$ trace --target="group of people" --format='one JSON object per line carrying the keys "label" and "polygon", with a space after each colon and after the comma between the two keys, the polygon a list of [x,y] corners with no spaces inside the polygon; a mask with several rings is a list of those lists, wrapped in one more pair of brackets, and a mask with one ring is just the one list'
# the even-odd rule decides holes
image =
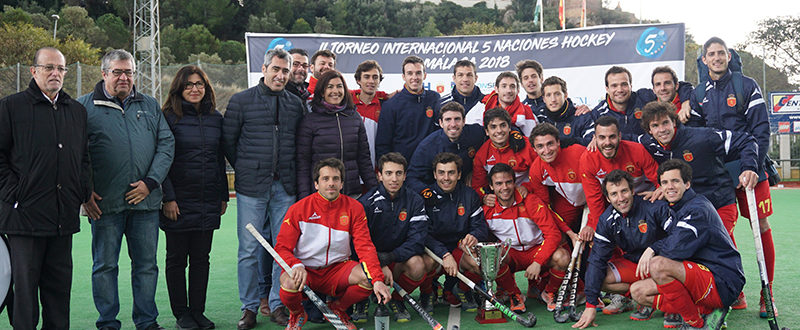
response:
{"label": "group of people", "polygon": [[[748,217],[744,189],[755,189],[769,280],[773,279],[775,251],[767,217],[773,213],[764,168],[769,132],[764,100],[754,80],[744,77],[745,111],[738,111],[728,68],[730,54],[723,40],[713,37],[702,46],[710,77],[703,100],[694,100],[691,84],[680,82],[670,67],[654,68],[651,88],[633,91],[630,71],[614,65],[605,74],[606,98],[593,109],[571,102],[564,79],[554,76],[544,79],[542,66],[532,59],[518,62],[515,71],[499,73],[492,92],[485,96],[477,86],[477,66],[466,59],[454,64],[452,92],[443,96],[424,88],[425,63],[413,55],[402,61],[403,90],[388,93],[379,90],[384,71],[375,60],[360,63],[354,75],[359,89],[349,89],[332,52],[323,49],[310,56],[303,49],[271,49],[265,53],[259,84],[231,97],[224,115],[217,111],[212,83],[200,68],[190,65],[179,69],[163,105],[134,89],[134,58],[124,50],[111,50],[102,59],[102,79],[91,93],[74,100],[61,89],[66,69],[64,56],[55,48],[41,48],[34,56],[29,89],[0,100],[0,233],[8,236],[15,290],[12,322],[15,330],[37,328],[40,292],[44,328],[68,329],[72,266],[71,255],[72,234],[79,230],[79,210],[88,217],[92,232],[92,287],[99,329],[120,329],[117,274],[120,246],[124,234],[132,264],[133,320],[137,329],[158,330],[155,294],[158,272],[156,257],[159,226],[166,234],[166,278],[171,309],[179,329],[213,329],[216,324],[204,316],[213,230],[218,229],[229,199],[225,160],[235,169],[238,246],[238,285],[242,313],[237,329],[254,329],[258,313],[291,330],[300,330],[306,321],[325,322],[321,313],[302,299],[304,285],[327,297],[329,309],[349,327],[368,320],[370,295],[389,307],[397,323],[412,319],[400,295],[389,288],[395,283],[410,293],[419,288],[421,306],[430,314],[438,298],[471,313],[479,307],[468,286],[454,278],[459,271],[477,283],[483,278],[473,255],[477,242],[509,241],[510,253],[498,271],[496,296],[517,312],[526,312],[526,298],[538,299],[552,311],[576,241],[591,245],[584,278],[578,286],[587,308],[574,327],[594,326],[598,309],[612,315],[635,309],[630,319],[649,320],[657,309],[663,311],[665,328],[711,329],[729,307],[745,309],[743,266],[732,236],[739,210]],[[292,271],[284,271],[245,228],[249,223],[262,231]],[[515,281],[515,272],[523,272],[529,284],[524,295]],[[425,253],[426,248],[442,260],[441,265]],[[734,176],[724,164],[736,161]]]}

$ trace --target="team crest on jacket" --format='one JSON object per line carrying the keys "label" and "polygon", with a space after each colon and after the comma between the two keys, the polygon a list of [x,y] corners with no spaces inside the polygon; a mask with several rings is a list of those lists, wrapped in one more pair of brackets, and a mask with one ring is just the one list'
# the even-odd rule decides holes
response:
{"label": "team crest on jacket", "polygon": [[468,150],[468,155],[470,158],[474,158],[476,153],[476,150],[472,147],[471,146]]}
{"label": "team crest on jacket", "polygon": [[640,108],[636,108],[634,111],[634,115],[636,119],[641,119],[642,117],[642,110]]}
{"label": "team crest on jacket", "polygon": [[462,203],[459,203],[458,206],[457,211],[459,216],[461,216],[465,215],[465,208]]}
{"label": "team crest on jacket", "polygon": [[570,168],[568,171],[567,175],[570,181],[575,181],[577,178],[577,176],[573,169]]}
{"label": "team crest on jacket", "polygon": [[571,131],[571,127],[570,124],[566,124],[563,129],[563,133],[566,135],[570,135]]}
{"label": "team crest on jacket", "polygon": [[736,100],[736,98],[734,94],[729,94],[727,100],[727,105],[730,107],[735,107],[737,103]]}
{"label": "team crest on jacket", "polygon": [[341,225],[345,226],[349,224],[349,217],[347,213],[346,212],[342,212],[339,219]]}
{"label": "team crest on jacket", "polygon": [[526,210],[525,206],[523,204],[519,204],[518,211],[520,213],[524,213]]}
{"label": "team crest on jacket", "polygon": [[516,159],[514,157],[510,157],[508,161],[508,165],[512,167],[512,168],[516,167],[517,163]]}
{"label": "team crest on jacket", "polygon": [[405,221],[407,218],[407,212],[405,208],[403,208],[399,214],[398,220],[399,219],[401,221]]}
{"label": "team crest on jacket", "polygon": [[691,162],[693,159],[693,154],[688,150],[684,150],[683,155],[684,160],[688,162]]}
{"label": "team crest on jacket", "polygon": [[433,116],[433,112],[434,112],[432,108],[431,107],[427,107],[426,112],[426,116],[430,118],[434,117]]}
{"label": "team crest on jacket", "polygon": [[626,166],[626,170],[627,172],[632,174],[635,170],[635,168],[633,164],[629,162]]}
{"label": "team crest on jacket", "polygon": [[641,233],[646,233],[647,231],[647,224],[645,220],[644,219],[640,219],[638,223],[638,228]]}

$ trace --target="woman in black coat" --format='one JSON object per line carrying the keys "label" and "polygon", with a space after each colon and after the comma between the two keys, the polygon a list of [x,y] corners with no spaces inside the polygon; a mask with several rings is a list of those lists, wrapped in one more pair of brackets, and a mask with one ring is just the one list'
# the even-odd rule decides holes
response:
{"label": "woman in black coat", "polygon": [[[225,163],[221,148],[222,124],[223,116],[215,108],[215,96],[207,76],[198,66],[188,65],[179,70],[170,87],[169,96],[162,109],[175,138],[174,160],[167,177],[162,184],[164,195],[160,226],[166,237],[166,279],[172,311],[177,320],[177,329],[212,329],[216,325],[204,316],[209,270],[209,258],[214,230],[219,228],[221,215],[225,213],[229,198]],[[188,302],[186,279],[187,257],[189,262],[189,279]]]}
{"label": "woman in black coat", "polygon": [[344,78],[340,72],[331,70],[323,74],[317,82],[315,93],[310,103],[311,112],[305,115],[299,124],[297,132],[297,177],[299,198],[303,198],[315,192],[312,176],[312,168],[319,160],[332,157],[340,159],[345,164],[345,173],[343,173],[343,194],[356,198],[362,193],[361,181],[368,190],[378,185],[370,157],[369,146],[363,121],[355,108],[351,93],[348,91]]}

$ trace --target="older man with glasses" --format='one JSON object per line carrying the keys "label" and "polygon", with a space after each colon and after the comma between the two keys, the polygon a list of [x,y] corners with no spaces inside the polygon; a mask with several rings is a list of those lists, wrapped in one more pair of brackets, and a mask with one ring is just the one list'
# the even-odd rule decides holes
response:
{"label": "older man with glasses", "polygon": [[156,321],[158,311],[155,302],[155,295],[158,272],[156,256],[162,195],[161,184],[170,169],[174,153],[174,138],[156,100],[137,91],[134,86],[135,67],[132,55],[123,49],[109,51],[103,58],[101,65],[103,80],[96,84],[94,91],[77,99],[87,108],[88,116],[87,124],[89,153],[92,161],[92,194],[83,207],[91,222],[93,263],[92,274],[92,287],[94,302],[100,315],[95,325],[102,330],[118,330],[123,326],[116,316],[119,312],[118,279],[118,262],[123,235],[125,235],[131,263],[133,306],[132,318],[136,329],[154,330],[163,329]]}

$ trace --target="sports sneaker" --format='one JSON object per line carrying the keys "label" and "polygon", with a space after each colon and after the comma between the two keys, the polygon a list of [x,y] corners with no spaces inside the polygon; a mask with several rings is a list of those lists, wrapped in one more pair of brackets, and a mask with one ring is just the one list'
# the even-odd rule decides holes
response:
{"label": "sports sneaker", "polygon": [[607,315],[613,315],[622,313],[626,311],[632,310],[634,308],[634,304],[633,300],[618,294],[614,294],[611,298],[611,304],[606,305],[604,309],[603,308],[603,313]]}
{"label": "sports sneaker", "polygon": [[303,325],[305,324],[307,317],[306,313],[304,310],[299,313],[295,314],[290,314],[289,321],[287,327],[284,329],[289,330],[301,330]]}
{"label": "sports sneaker", "polygon": [[598,304],[596,306],[596,311],[598,311],[602,312],[602,311],[605,307],[606,306],[603,300],[602,299],[598,299]]}
{"label": "sports sneaker", "polygon": [[510,301],[510,293],[504,289],[502,288],[498,288],[494,294],[494,296],[500,303],[504,304],[508,304]]}
{"label": "sports sneaker", "polygon": [[[759,316],[762,318],[767,318],[767,313],[765,304],[764,297],[762,296],[759,303],[760,307],[759,312]],[[777,317],[778,315],[778,310],[775,304],[774,297],[772,300],[772,305],[774,313],[774,316]]]}
{"label": "sports sneaker", "polygon": [[702,316],[704,320],[704,328],[710,329],[717,330],[727,326],[725,323],[726,318],[730,308],[716,308],[710,313]]}
{"label": "sports sneaker", "polygon": [[[341,321],[348,330],[355,330],[358,328],[352,322],[346,312],[336,309],[331,309],[331,310]],[[329,318],[327,322],[330,322]]]}
{"label": "sports sneaker", "polygon": [[477,312],[478,306],[471,292],[465,292],[461,291],[458,287],[454,287],[453,291],[458,297],[461,302],[462,311],[467,312]]}
{"label": "sports sneaker", "polygon": [[350,316],[353,323],[366,323],[368,319],[369,302],[370,300],[369,298],[364,300],[353,305],[353,310]]}
{"label": "sports sneaker", "polygon": [[610,304],[611,302],[611,297],[613,294],[605,292],[601,292],[600,298],[599,299],[605,304]]}
{"label": "sports sneaker", "polygon": [[637,310],[630,314],[630,319],[637,321],[644,321],[649,320],[652,316],[654,312],[653,308],[640,305],[637,304]]}
{"label": "sports sneaker", "polygon": [[434,295],[431,293],[420,293],[420,297],[419,298],[421,307],[425,310],[428,314],[433,315],[434,311]]}
{"label": "sports sneaker", "polygon": [[545,291],[543,291],[540,296],[542,301],[546,304],[548,312],[549,311],[554,311],[556,307],[555,297],[553,293],[549,293]]}
{"label": "sports sneaker", "polygon": [[586,302],[586,296],[584,292],[578,292],[576,298],[576,306],[585,304]]}
{"label": "sports sneaker", "polygon": [[410,322],[411,318],[410,313],[406,309],[402,300],[399,301],[395,300],[389,300],[391,301],[387,304],[388,306],[394,314],[393,318],[395,322],[402,323]]}
{"label": "sports sneaker", "polygon": [[451,307],[459,307],[461,306],[461,302],[458,297],[454,295],[452,291],[444,291],[443,298],[445,302],[449,303]]}
{"label": "sports sneaker", "polygon": [[745,297],[744,292],[741,292],[737,298],[731,306],[732,309],[737,310],[746,309],[747,307],[747,303]]}
{"label": "sports sneaker", "polygon": [[664,315],[664,319],[663,324],[664,328],[668,328],[671,329],[680,327],[683,323],[683,320],[680,314],[666,313]]}
{"label": "sports sneaker", "polygon": [[432,283],[434,297],[437,302],[441,303],[443,298],[444,293],[443,290],[443,286],[439,283],[438,279],[434,279]]}
{"label": "sports sneaker", "polygon": [[523,297],[521,293],[516,293],[518,294],[511,294],[510,297],[510,309],[515,312],[520,313],[525,313],[526,311],[525,300],[526,300],[524,296]]}

